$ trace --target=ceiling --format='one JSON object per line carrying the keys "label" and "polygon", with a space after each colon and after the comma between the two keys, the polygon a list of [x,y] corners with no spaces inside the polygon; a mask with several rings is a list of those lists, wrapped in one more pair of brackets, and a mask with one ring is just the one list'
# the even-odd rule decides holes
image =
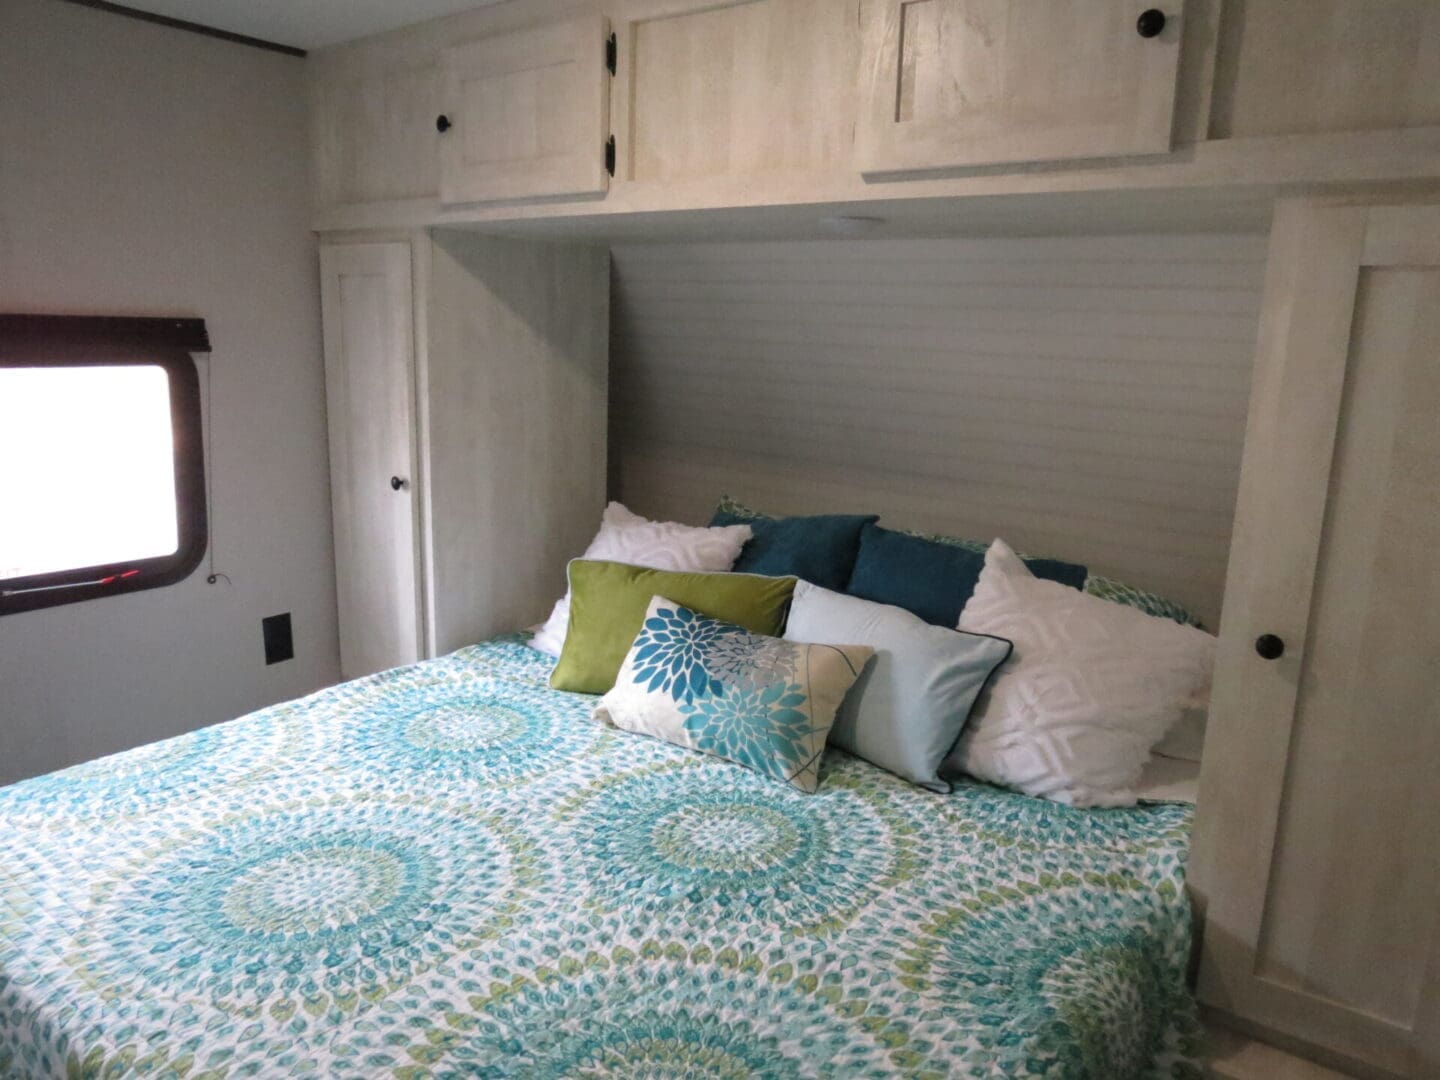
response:
{"label": "ceiling", "polygon": [[493,0],[308,0],[123,0],[123,6],[306,50],[350,40],[464,10],[485,6]]}

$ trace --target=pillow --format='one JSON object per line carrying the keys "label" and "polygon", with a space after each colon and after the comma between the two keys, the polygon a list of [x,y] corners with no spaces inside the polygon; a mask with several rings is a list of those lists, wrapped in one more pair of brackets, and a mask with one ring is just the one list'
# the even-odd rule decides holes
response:
{"label": "pillow", "polygon": [[796,586],[785,639],[826,644],[856,643],[874,648],[875,657],[842,703],[829,742],[918,785],[944,793],[951,788],[939,775],[939,767],[953,747],[988,677],[1011,653],[1011,643],[1003,639],[933,626],[902,609],[836,593],[802,581]]}
{"label": "pillow", "polygon": [[[972,594],[984,564],[984,554],[969,547],[891,530],[869,523],[862,530],[858,556],[846,592],[863,599],[902,608],[937,626],[954,628],[965,605]],[[1037,577],[1061,582],[1078,590],[1085,587],[1087,572],[1083,566],[1051,559],[1025,558],[1025,563]]]}
{"label": "pillow", "polygon": [[982,694],[964,732],[941,772],[947,777],[959,772],[1074,806],[1126,806],[1135,804],[1135,786],[1152,747],[1179,718],[1186,704],[1210,682],[1216,642],[1210,634],[1036,578],[1004,541],[996,540],[988,551],[982,576],[960,619],[961,630],[1005,637],[1014,642],[1014,652]]}
{"label": "pillow", "polygon": [[[1200,620],[1177,602],[1147,591],[1094,573],[1083,567],[1076,567],[1082,571],[1082,582],[1075,587],[1082,588],[1088,594],[1120,604],[1136,608],[1149,614],[1200,628]],[[958,547],[982,556],[987,552],[989,545],[985,542],[944,535],[923,533],[906,530],[900,534],[950,547]],[[1057,567],[1077,566],[1051,559],[1038,559],[1022,554],[1021,557],[1037,576],[1070,582],[1063,574],[1041,573],[1036,563],[1048,564]]]}
{"label": "pillow", "polygon": [[753,533],[733,565],[734,571],[759,574],[794,576],[837,591],[845,589],[853,569],[863,527],[878,520],[878,515],[827,515],[774,519],[757,514],[724,496],[711,521],[711,527],[732,527],[748,523]]}
{"label": "pillow", "polygon": [[782,630],[796,579],[742,574],[710,574],[656,570],[607,561],[573,560],[568,567],[571,603],[568,632],[561,655],[549,679],[553,689],[596,694],[609,691],[644,617],[652,595],[667,595],[694,610],[762,634],[778,635]]}
{"label": "pillow", "polygon": [[1204,628],[1199,618],[1179,603],[1151,592],[1092,573],[1087,578],[1084,588],[1086,593],[1092,596],[1135,608],[1151,615],[1200,629]]}
{"label": "pillow", "polygon": [[[1202,628],[1200,620],[1180,604],[1151,592],[1090,572],[1084,567],[1051,559],[1035,559],[1022,555],[1028,564],[1037,563],[1047,564],[1058,569],[1054,574],[1036,572],[1040,576],[1065,581],[1071,580],[1058,568],[1074,567],[1080,571],[1081,581],[1076,587],[1091,595],[1181,623]],[[899,534],[940,545],[964,549],[983,557],[989,546],[986,542],[945,535],[903,530]],[[724,494],[720,500],[712,521],[749,522],[765,517]],[[850,591],[846,586],[815,582],[834,589]],[[904,606],[896,600],[878,600]],[[955,627],[955,621],[937,624]]]}
{"label": "pillow", "polygon": [[[581,557],[593,560],[609,560],[659,569],[682,571],[728,571],[751,534],[749,526],[740,524],[719,528],[692,527],[672,522],[656,522],[634,514],[617,501],[606,506],[599,531]],[[569,592],[557,601],[550,616],[530,642],[531,646],[552,656],[560,656],[568,626]]]}
{"label": "pillow", "polygon": [[1201,762],[1209,707],[1209,684],[1184,705],[1180,718],[1153,750],[1154,754],[1170,758],[1196,763]]}
{"label": "pillow", "polygon": [[752,633],[742,627],[706,616],[658,595],[651,599],[642,625],[623,661],[615,686],[600,700],[593,713],[596,719],[626,731],[641,733],[735,762],[813,793],[818,787],[820,762],[837,708],[873,653],[868,647],[797,643]]}

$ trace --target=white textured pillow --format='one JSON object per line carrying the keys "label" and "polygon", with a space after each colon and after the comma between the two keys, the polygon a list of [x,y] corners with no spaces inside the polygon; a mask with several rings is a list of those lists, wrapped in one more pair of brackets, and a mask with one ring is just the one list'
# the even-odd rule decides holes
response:
{"label": "white textured pillow", "polygon": [[1187,702],[1180,718],[1153,750],[1154,754],[1170,758],[1196,763],[1201,761],[1208,717],[1209,699],[1209,684],[1203,690]]}
{"label": "white textured pillow", "polygon": [[1058,583],[1037,579],[1002,540],[990,546],[979,581],[958,622],[961,630],[1006,638],[1014,643],[1014,652],[983,692],[944,772],[958,772],[1074,806],[1129,806],[1136,801],[1135,786],[1152,748],[1179,718],[1187,703],[1210,683],[1216,640],[1205,632],[1088,595]]}
{"label": "white textured pillow", "polygon": [[[581,558],[625,563],[650,569],[697,572],[722,572],[730,570],[740,551],[752,535],[752,528],[747,524],[711,528],[653,521],[633,513],[619,502],[610,502],[604,512],[600,529]],[[569,591],[556,603],[550,616],[530,641],[533,648],[552,656],[559,656],[565,640],[569,617]]]}

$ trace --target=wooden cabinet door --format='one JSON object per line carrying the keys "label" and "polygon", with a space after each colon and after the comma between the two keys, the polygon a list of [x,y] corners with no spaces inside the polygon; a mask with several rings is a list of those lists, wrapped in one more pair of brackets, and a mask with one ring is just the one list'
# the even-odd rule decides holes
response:
{"label": "wooden cabinet door", "polygon": [[1190,877],[1206,916],[1199,990],[1203,1002],[1254,1025],[1316,1047],[1362,1075],[1440,1076],[1440,560],[1440,207],[1331,207],[1288,202],[1277,209],[1218,654]]}
{"label": "wooden cabinet door", "polygon": [[1227,0],[1224,11],[1226,30],[1217,66],[1211,138],[1223,138],[1420,127],[1440,124],[1440,5],[1433,0],[1307,0],[1299,5],[1281,0]]}
{"label": "wooden cabinet door", "polygon": [[413,382],[413,321],[410,250],[407,243],[361,243],[321,247],[322,302],[341,665],[342,675],[348,679],[418,660],[422,653],[418,510],[416,493]]}
{"label": "wooden cabinet door", "polygon": [[439,187],[436,119],[439,98],[438,73],[433,57],[388,67],[321,58],[311,78],[311,127],[314,150],[314,182],[317,206],[322,209],[436,197]]}
{"label": "wooden cabinet door", "polygon": [[[1086,0],[1082,3],[1050,0],[861,0],[863,32],[855,164],[865,174],[1053,160],[1163,153],[1170,149],[1183,20],[1183,0]],[[1164,28],[1154,37],[1140,36],[1138,18],[1151,7],[1165,15]]]}
{"label": "wooden cabinet door", "polygon": [[498,34],[445,50],[442,60],[442,112],[449,126],[440,140],[440,199],[447,204],[519,198],[603,194],[609,188],[606,161],[611,76],[606,63],[607,20],[596,14]]}
{"label": "wooden cabinet door", "polygon": [[662,183],[728,177],[765,178],[781,173],[843,173],[849,166],[856,99],[855,74],[859,44],[854,5],[821,0],[640,0],[627,4],[617,23],[621,72],[616,88],[625,104],[616,106],[616,125],[621,144],[620,176],[627,180]]}

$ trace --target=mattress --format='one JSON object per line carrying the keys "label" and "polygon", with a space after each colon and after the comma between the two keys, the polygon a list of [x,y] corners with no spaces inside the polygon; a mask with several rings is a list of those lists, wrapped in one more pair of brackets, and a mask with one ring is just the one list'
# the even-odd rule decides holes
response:
{"label": "mattress", "polygon": [[0,1076],[321,1076],[1108,1077],[1196,1075],[1199,1029],[1184,979],[1190,924],[1182,880],[1192,808],[1167,802],[1125,810],[1075,810],[974,784],[937,796],[836,751],[827,755],[819,794],[806,795],[737,766],[590,722],[591,699],[547,689],[550,661],[513,637],[335,687],[234,721],[0,790]]}

